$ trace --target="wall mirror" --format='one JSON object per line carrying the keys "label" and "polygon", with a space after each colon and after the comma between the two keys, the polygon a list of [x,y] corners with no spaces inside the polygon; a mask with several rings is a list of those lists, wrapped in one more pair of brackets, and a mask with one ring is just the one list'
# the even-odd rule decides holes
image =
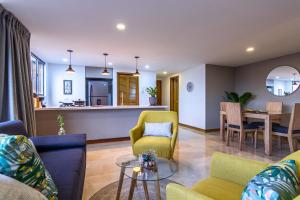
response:
{"label": "wall mirror", "polygon": [[274,95],[279,96],[286,96],[291,94],[297,90],[299,86],[300,77],[299,74],[298,70],[292,67],[288,66],[281,66],[274,68],[268,75],[266,81],[266,86],[268,91]]}

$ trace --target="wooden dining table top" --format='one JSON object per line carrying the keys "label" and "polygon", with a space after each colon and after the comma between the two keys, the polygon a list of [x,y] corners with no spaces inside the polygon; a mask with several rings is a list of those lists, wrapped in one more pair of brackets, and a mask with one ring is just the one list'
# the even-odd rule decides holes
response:
{"label": "wooden dining table top", "polygon": [[[245,117],[261,119],[265,119],[267,117],[273,117],[271,118],[282,117],[284,115],[290,115],[290,113],[285,113],[273,112],[257,111],[243,111],[243,116]],[[225,115],[226,115],[226,111],[220,111],[220,114]]]}

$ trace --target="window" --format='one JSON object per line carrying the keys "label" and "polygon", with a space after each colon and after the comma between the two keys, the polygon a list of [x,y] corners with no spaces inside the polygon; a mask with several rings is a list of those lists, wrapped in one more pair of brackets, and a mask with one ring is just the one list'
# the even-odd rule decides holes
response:
{"label": "window", "polygon": [[44,96],[44,80],[45,66],[45,62],[44,62],[35,55],[32,52],[31,57],[31,73],[32,81],[33,93],[34,93],[38,96]]}

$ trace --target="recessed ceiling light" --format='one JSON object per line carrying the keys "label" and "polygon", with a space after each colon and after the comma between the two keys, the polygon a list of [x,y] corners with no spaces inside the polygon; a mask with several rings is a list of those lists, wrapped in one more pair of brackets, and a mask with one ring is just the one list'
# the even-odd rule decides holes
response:
{"label": "recessed ceiling light", "polygon": [[63,63],[64,62],[68,62],[68,59],[66,58],[62,58]]}
{"label": "recessed ceiling light", "polygon": [[249,53],[254,51],[256,49],[253,47],[248,47],[246,50],[246,52],[250,52]]}
{"label": "recessed ceiling light", "polygon": [[279,79],[281,77],[277,76],[276,75],[276,79]]}
{"label": "recessed ceiling light", "polygon": [[145,68],[148,69],[151,67],[149,65],[145,65]]}
{"label": "recessed ceiling light", "polygon": [[121,23],[118,23],[116,26],[117,29],[121,31],[124,31],[126,28],[125,24]]}
{"label": "recessed ceiling light", "polygon": [[114,64],[112,62],[108,62],[108,65],[111,66]]}
{"label": "recessed ceiling light", "polygon": [[167,74],[167,71],[164,71],[163,74]]}

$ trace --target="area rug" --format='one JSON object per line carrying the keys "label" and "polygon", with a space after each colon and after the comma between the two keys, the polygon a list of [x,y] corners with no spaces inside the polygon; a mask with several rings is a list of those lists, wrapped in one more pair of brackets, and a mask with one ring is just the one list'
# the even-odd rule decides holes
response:
{"label": "area rug", "polygon": [[[118,181],[116,181],[104,187],[94,194],[90,199],[91,200],[115,200],[116,198],[117,191],[118,185]],[[141,200],[145,199],[145,196],[143,186],[141,181],[137,181],[137,186],[134,191],[133,200]],[[128,198],[130,187],[131,180],[130,178],[126,178],[123,183],[121,193],[120,200],[127,200]],[[160,181],[160,185],[161,199],[164,200],[166,199],[166,185],[169,183],[177,183],[168,179],[166,179]],[[155,184],[153,181],[148,181],[147,183],[150,200],[154,200],[156,199],[156,195]]]}

